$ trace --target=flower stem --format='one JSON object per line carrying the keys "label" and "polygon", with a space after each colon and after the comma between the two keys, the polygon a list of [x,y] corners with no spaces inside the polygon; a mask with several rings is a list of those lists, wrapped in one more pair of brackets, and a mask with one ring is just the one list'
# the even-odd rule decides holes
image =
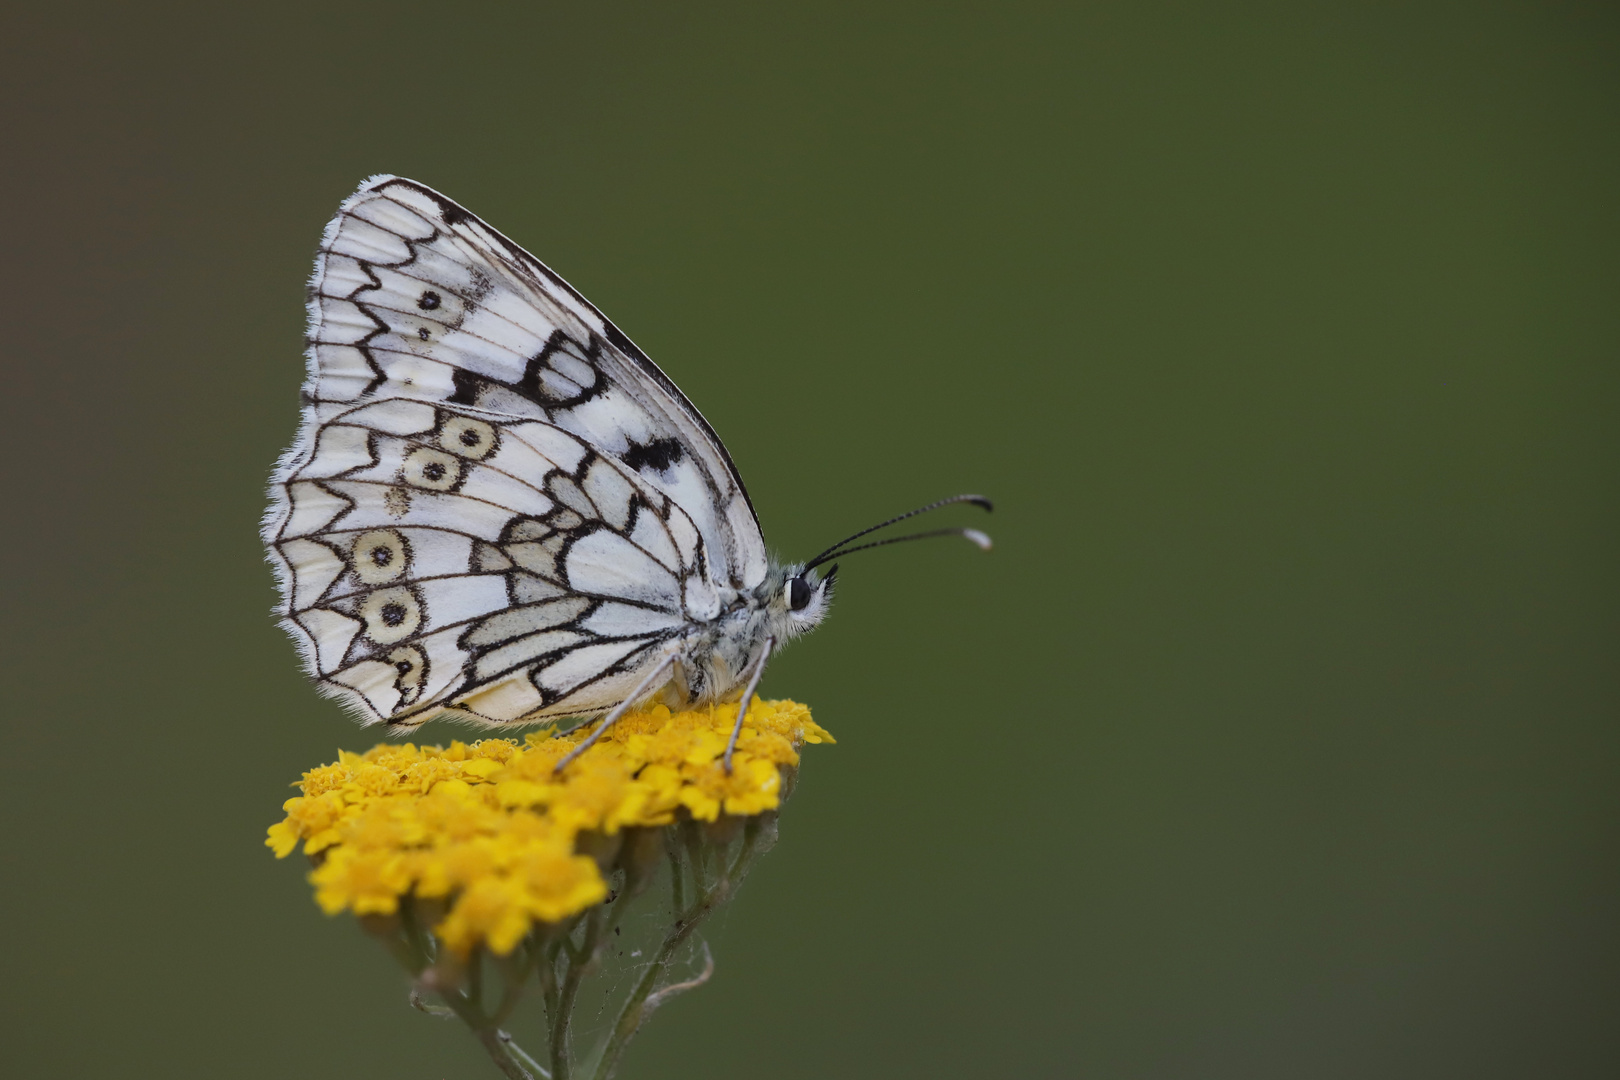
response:
{"label": "flower stem", "polygon": [[[477,1028],[475,1033],[497,1066],[509,1080],[536,1080],[535,1076],[523,1066],[513,1052],[522,1053],[504,1032],[492,1026]],[[541,1076],[547,1076],[542,1069]]]}
{"label": "flower stem", "polygon": [[684,869],[679,844],[671,837],[666,839],[666,848],[670,863],[672,884],[672,906],[671,910],[678,913],[684,909]]}
{"label": "flower stem", "polygon": [[483,1010],[484,951],[481,947],[472,951],[468,959],[465,976],[465,990],[462,991],[471,1007],[481,1015]]}
{"label": "flower stem", "polygon": [[594,1075],[594,1080],[607,1080],[611,1075],[627,1043],[640,1027],[645,1015],[643,1006],[668,964],[673,954],[712,909],[710,898],[706,896],[690,914],[678,921],[676,925],[666,936],[652,962],[621,1009],[613,1029],[610,1041],[604,1051]]}
{"label": "flower stem", "polygon": [[510,1035],[503,1031],[498,1031],[498,1036],[505,1044],[507,1049],[527,1068],[533,1071],[538,1076],[550,1080],[551,1074],[513,1041]]}
{"label": "flower stem", "polygon": [[575,950],[569,940],[563,940],[567,958],[563,980],[558,993],[558,1006],[552,1017],[553,1024],[550,1039],[553,1080],[569,1080],[571,1066],[567,1043],[574,1002],[581,982],[596,953],[603,923],[603,906],[597,905],[591,909],[585,920],[585,932],[579,949]]}
{"label": "flower stem", "polygon": [[[629,1042],[655,1008],[670,995],[653,993],[674,954],[703,921],[727,898],[746,872],[759,837],[758,818],[751,818],[745,828],[741,848],[728,869],[722,852],[717,862],[723,876],[710,887],[703,891],[701,881],[694,882],[700,890],[700,897],[689,912],[676,907],[677,919],[648,967],[621,1009],[592,1080],[609,1080]],[[704,974],[698,978],[665,989],[677,993],[703,984],[713,971],[710,957]],[[677,883],[675,897],[680,898],[679,883],[682,867],[672,847],[671,853],[672,869]],[[694,843],[691,849],[697,862],[701,862],[702,854]],[[700,872],[696,863],[693,868],[695,880]]]}
{"label": "flower stem", "polygon": [[548,1017],[555,1018],[558,1007],[558,987],[556,975],[557,960],[562,949],[561,940],[545,940],[540,946],[543,955],[539,968],[539,973],[545,1010]]}
{"label": "flower stem", "polygon": [[[378,934],[398,961],[417,983],[410,996],[412,1006],[432,1015],[453,1014],[466,1024],[508,1080],[533,1080],[550,1077],[498,1027],[514,1004],[532,968],[532,958],[516,964],[502,958],[498,964],[504,982],[499,1009],[494,1017],[487,1015],[482,1007],[484,968],[482,949],[471,954],[460,986],[446,986],[434,977],[438,973],[432,968],[434,950],[427,935],[422,932],[413,902],[402,903],[392,930],[378,926]],[[421,989],[430,984],[446,1007],[433,1006],[421,1000]]]}

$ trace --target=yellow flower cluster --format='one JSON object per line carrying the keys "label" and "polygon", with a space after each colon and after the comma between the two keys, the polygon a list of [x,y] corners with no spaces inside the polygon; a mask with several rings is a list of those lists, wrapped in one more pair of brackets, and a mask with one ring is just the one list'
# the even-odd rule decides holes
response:
{"label": "yellow flower cluster", "polygon": [[318,903],[327,913],[392,914],[406,895],[446,901],[449,913],[433,930],[447,946],[462,954],[483,943],[497,954],[508,954],[536,922],[557,922],[600,902],[609,892],[595,858],[575,852],[581,832],[613,834],[626,827],[671,825],[682,811],[699,820],[756,814],[779,806],[782,769],[798,765],[798,745],[834,741],[797,702],[753,700],[728,774],[720,762],[735,716],[735,706],[674,713],[662,705],[625,715],[560,775],[554,765],[584,739],[594,725],[560,736],[547,731],[529,735],[522,744],[506,738],[443,747],[388,743],[304,773],[299,796],[285,802],[286,819],[270,827],[266,845],[283,858],[303,842],[305,853],[320,859],[310,876]]}

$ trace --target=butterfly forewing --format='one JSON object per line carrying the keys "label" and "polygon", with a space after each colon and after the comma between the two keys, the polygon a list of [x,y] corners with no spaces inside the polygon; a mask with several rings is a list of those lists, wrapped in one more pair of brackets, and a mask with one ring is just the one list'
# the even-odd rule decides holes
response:
{"label": "butterfly forewing", "polygon": [[303,428],[276,473],[264,535],[282,579],[284,622],[301,644],[310,673],[372,721],[412,724],[446,710],[488,723],[600,712],[626,697],[669,636],[719,613],[719,589],[751,587],[766,573],[763,542],[744,489],[722,445],[689,402],[616,328],[544,266],[443,196],[409,181],[386,177],[367,182],[327,228],[311,287],[309,377]]}

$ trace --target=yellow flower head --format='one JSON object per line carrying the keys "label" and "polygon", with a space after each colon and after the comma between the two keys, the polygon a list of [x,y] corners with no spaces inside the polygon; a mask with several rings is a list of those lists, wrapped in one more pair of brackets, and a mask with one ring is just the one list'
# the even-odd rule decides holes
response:
{"label": "yellow flower head", "polygon": [[482,942],[498,955],[508,954],[529,931],[531,919],[522,882],[510,877],[491,875],[472,882],[461,893],[450,913],[434,930],[442,940],[456,952],[465,954]]}
{"label": "yellow flower head", "polygon": [[337,847],[309,876],[316,889],[316,902],[329,914],[335,914],[347,908],[358,914],[390,914],[397,910],[399,897],[410,887],[410,878],[403,855],[395,851]]}
{"label": "yellow flower head", "polygon": [[670,826],[683,814],[702,821],[755,815],[778,808],[784,768],[796,767],[800,745],[834,741],[797,702],[753,700],[728,773],[721,762],[737,709],[734,705],[673,713],[663,705],[627,714],[560,774],[555,764],[582,742],[592,725],[570,733],[539,732],[522,741],[489,739],[447,747],[382,744],[362,754],[341,751],[338,762],[304,772],[299,795],[285,802],[286,819],[270,827],[266,843],[280,859],[302,844],[320,862],[310,875],[318,903],[327,913],[393,914],[403,897],[445,898],[449,911],[433,932],[459,954],[484,945],[499,956],[510,952],[535,924],[561,922],[602,901],[609,890],[595,859],[576,851],[579,833],[614,835],[625,829]]}

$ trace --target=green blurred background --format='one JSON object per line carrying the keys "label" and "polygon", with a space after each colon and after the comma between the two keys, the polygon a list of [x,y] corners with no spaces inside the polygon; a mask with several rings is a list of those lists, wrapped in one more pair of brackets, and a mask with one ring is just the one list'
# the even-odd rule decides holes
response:
{"label": "green blurred background", "polygon": [[764,691],[807,701],[841,742],[812,750],[775,849],[714,933],[715,982],[661,1010],[621,1072],[636,1077],[1606,1077],[1620,1075],[1617,480],[1620,26],[1605,6],[1566,4],[62,4],[3,17],[5,406],[16,455],[5,502],[6,683],[0,1062],[8,1076],[485,1078],[495,1072],[466,1034],[411,1011],[391,961],[347,920],[320,916],[296,860],[276,863],[260,842],[299,770],[373,741],[306,685],[279,630],[255,530],[268,468],[295,428],[305,278],[322,225],[363,176],[391,170],[438,186],[553,264],[664,366],[726,437],[775,546],[800,557],[889,512],[960,489],[997,497],[992,555],[942,543],[849,559],[835,618],[773,666]]}

